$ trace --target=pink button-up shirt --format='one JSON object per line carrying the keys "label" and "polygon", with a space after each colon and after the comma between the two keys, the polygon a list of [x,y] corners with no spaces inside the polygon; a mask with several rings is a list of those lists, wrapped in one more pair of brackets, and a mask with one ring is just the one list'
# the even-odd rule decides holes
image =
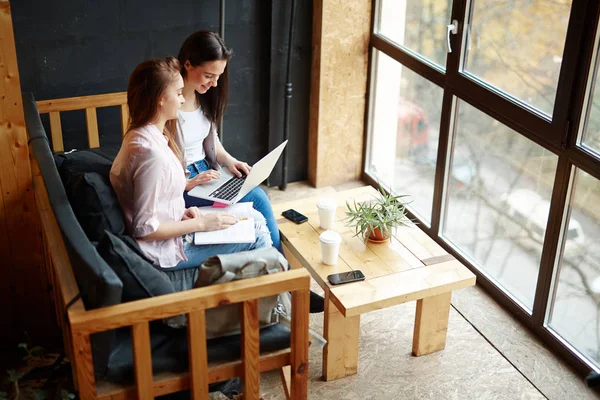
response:
{"label": "pink button-up shirt", "polygon": [[185,213],[185,204],[183,196],[186,180],[182,165],[168,146],[168,139],[153,125],[148,125],[128,132],[110,171],[110,180],[119,200],[124,215],[127,233],[135,238],[141,249],[155,264],[163,268],[175,267],[181,260],[187,260],[183,251],[183,243],[181,237],[160,241],[147,241],[139,239],[156,231],[161,222],[180,221]]}

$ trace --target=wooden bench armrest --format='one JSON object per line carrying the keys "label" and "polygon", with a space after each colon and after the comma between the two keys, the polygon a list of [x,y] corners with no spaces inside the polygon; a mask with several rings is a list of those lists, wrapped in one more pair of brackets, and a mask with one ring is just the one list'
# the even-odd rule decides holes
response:
{"label": "wooden bench armrest", "polygon": [[93,310],[69,312],[69,320],[72,332],[93,333],[109,330],[144,322],[161,319],[208,309],[222,305],[245,302],[285,292],[289,292],[304,291],[308,294],[310,283],[310,275],[305,269],[291,270],[269,275],[199,288],[125,303]]}
{"label": "wooden bench armrest", "polygon": [[299,269],[176,293],[83,312],[69,312],[69,317],[79,393],[82,399],[92,399],[98,397],[91,356],[91,334],[130,325],[132,331],[135,379],[137,398],[152,398],[162,391],[153,378],[149,321],[185,314],[188,318],[189,372],[189,387],[194,399],[208,398],[209,370],[206,345],[206,325],[205,310],[225,304],[241,303],[241,338],[242,348],[241,365],[244,384],[245,398],[259,399],[261,361],[259,346],[258,298],[269,296],[288,291],[292,293],[291,349],[289,357],[282,360],[292,366],[292,386],[293,398],[306,398],[308,353],[308,319],[310,274],[305,270]]}

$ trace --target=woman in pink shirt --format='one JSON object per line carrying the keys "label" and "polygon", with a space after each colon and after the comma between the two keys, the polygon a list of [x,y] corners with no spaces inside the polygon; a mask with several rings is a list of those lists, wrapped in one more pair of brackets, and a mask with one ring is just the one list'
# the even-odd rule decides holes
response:
{"label": "woman in pink shirt", "polygon": [[[210,256],[271,246],[270,234],[266,228],[256,230],[256,242],[248,244],[195,245],[183,239],[185,235],[198,231],[213,231],[223,229],[237,222],[237,217],[226,213],[204,215],[195,207],[186,208],[183,195],[186,184],[186,178],[182,162],[182,154],[166,125],[167,121],[178,118],[178,112],[185,100],[182,94],[183,82],[178,61],[174,57],[148,60],[138,65],[130,77],[128,89],[128,105],[131,118],[129,129],[111,169],[110,179],[123,211],[128,234],[135,238],[142,250],[155,265],[165,271],[174,284],[176,290],[190,289],[196,280],[199,265]],[[257,226],[265,226],[264,219],[257,211],[255,217],[263,222]]]}

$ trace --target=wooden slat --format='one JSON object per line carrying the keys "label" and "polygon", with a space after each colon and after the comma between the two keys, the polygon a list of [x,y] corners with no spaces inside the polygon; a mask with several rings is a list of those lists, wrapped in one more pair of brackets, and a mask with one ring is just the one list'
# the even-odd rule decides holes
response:
{"label": "wooden slat", "polygon": [[292,292],[292,311],[291,334],[291,386],[290,395],[292,399],[307,399],[308,395],[308,357],[309,303],[309,290],[300,290]]}
{"label": "wooden slat", "polygon": [[51,134],[53,151],[55,152],[64,151],[64,148],[62,130],[61,121],[59,112],[49,112]]}
{"label": "wooden slat", "polygon": [[451,292],[446,292],[439,295],[422,299],[417,301],[415,319],[413,342],[413,355],[420,356],[445,349],[451,298]]}
{"label": "wooden slat", "polygon": [[[48,199],[48,194],[43,180],[37,168],[33,178],[33,187],[35,195],[37,209],[39,214],[43,232],[48,248],[52,250],[50,253],[52,261],[52,265],[58,286],[56,289],[59,295],[59,302],[63,307],[79,294],[79,290],[71,268],[70,260],[63,240],[61,232]],[[70,314],[85,312],[83,301],[80,299],[72,305],[69,309]]]}
{"label": "wooden slat", "polygon": [[[274,215],[283,221],[288,221],[283,218],[280,218],[282,211],[292,208],[304,214],[309,213],[317,212],[316,204],[323,195],[319,195],[292,201],[273,204]],[[354,199],[358,201],[364,201],[369,199],[378,192],[370,186],[365,186],[333,193],[329,193],[326,197],[335,201],[339,207],[345,207],[346,201],[350,201]]]}
{"label": "wooden slat", "polygon": [[86,108],[86,120],[88,139],[89,148],[96,148],[100,147],[98,127],[96,108]]}
{"label": "wooden slat", "polygon": [[151,350],[149,324],[145,322],[132,325],[133,349],[134,363],[136,387],[137,391],[137,398],[141,400],[153,398],[153,382],[152,367]]}
{"label": "wooden slat", "polygon": [[57,112],[79,110],[90,108],[95,108],[113,106],[119,106],[127,103],[127,92],[119,92],[117,93],[113,93],[96,95],[73,97],[69,98],[46,100],[41,100],[36,102],[39,113],[42,114],[52,112]]}
{"label": "wooden slat", "polygon": [[221,304],[237,303],[256,298],[258,292],[265,297],[288,291],[293,291],[308,288],[310,284],[310,275],[307,271],[303,270],[291,270],[250,279],[240,280],[224,284],[210,286],[121,304],[88,311],[70,316],[72,330],[91,333],[113,329],[141,322],[155,320],[215,307]]}
{"label": "wooden slat", "polygon": [[366,312],[433,296],[474,285],[476,278],[472,272],[456,260],[411,270],[404,272],[331,288],[332,300],[345,317],[359,315]]}
{"label": "wooden slat", "polygon": [[[159,396],[188,389],[190,385],[189,373],[181,373],[165,372],[154,375],[154,396]],[[97,386],[99,399],[124,400],[128,400],[135,397],[135,387],[131,385],[119,385],[112,382],[100,381]],[[219,382],[241,376],[243,372],[243,368],[241,360],[231,362],[223,363],[217,365],[210,364],[208,378],[209,383]],[[265,354],[261,357],[259,370],[260,372],[269,371],[290,364],[290,350],[287,349]]]}
{"label": "wooden slat", "polygon": [[96,398],[96,392],[94,372],[92,360],[92,353],[90,339],[90,335],[79,333],[73,334],[74,355],[77,367],[76,369],[77,377],[77,383],[79,394],[79,399],[83,400],[94,399]]}
{"label": "wooden slat", "polygon": [[244,394],[244,399],[251,400],[259,400],[260,392],[259,354],[259,333],[258,310],[258,299],[251,299],[253,300],[244,301],[241,310],[242,327],[241,331],[242,337],[242,354],[243,372]]}
{"label": "wooden slat", "polygon": [[350,271],[351,269],[342,257],[337,264],[332,266],[326,265],[321,262],[321,255],[318,234],[309,223],[305,223],[298,225],[286,222],[278,225],[282,234],[281,240],[296,260],[305,268],[310,271],[312,276],[319,285],[323,288],[327,285],[326,280],[326,276],[330,274]]}
{"label": "wooden slat", "polygon": [[126,104],[122,104],[120,108],[121,114],[121,121],[122,133],[123,137],[126,133],[129,125],[129,114],[128,105]]}
{"label": "wooden slat", "polygon": [[85,312],[82,299],[72,304],[67,313],[64,312],[66,305],[78,294],[78,288],[70,264],[63,240],[50,204],[44,182],[40,172],[38,164],[35,158],[31,156],[31,163],[33,183],[33,190],[41,226],[47,270],[52,286],[52,295],[57,321],[61,330],[65,352],[70,361],[74,386],[78,390],[78,379],[72,339],[69,325],[67,319],[71,313]]}
{"label": "wooden slat", "polygon": [[208,388],[208,368],[207,355],[206,332],[206,325],[205,312],[202,310],[188,314],[188,338],[189,372],[191,379],[190,390],[193,400],[203,400],[207,398],[209,393]]}

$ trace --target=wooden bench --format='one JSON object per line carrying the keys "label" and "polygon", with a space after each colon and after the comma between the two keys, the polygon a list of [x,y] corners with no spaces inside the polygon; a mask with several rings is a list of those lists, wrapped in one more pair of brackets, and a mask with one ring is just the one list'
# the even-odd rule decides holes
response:
{"label": "wooden bench", "polygon": [[[414,225],[397,229],[396,238],[385,244],[365,243],[342,221],[345,217],[346,201],[363,201],[373,197],[377,192],[371,186],[336,193],[332,198],[338,203],[335,228],[342,236],[338,265],[331,266],[321,263],[319,236],[321,231],[316,205],[318,197],[277,204],[274,211],[277,216],[290,207],[308,216],[308,222],[298,225],[280,217],[278,222],[286,255],[293,267],[305,267],[325,292],[324,336],[327,341],[323,356],[323,375],[326,380],[336,379],[357,373],[360,315],[367,312],[411,301],[416,301],[416,312],[412,351],[414,355],[419,356],[444,349],[452,291],[474,285],[476,276],[422,231]],[[329,274],[349,271],[358,268],[366,275],[365,281],[333,286],[326,280]]]}
{"label": "wooden bench", "polygon": [[[310,276],[306,271],[296,270],[129,302],[91,310],[84,307],[73,270],[61,224],[52,207],[70,208],[65,194],[47,187],[47,182],[61,185],[38,113],[49,113],[53,151],[64,151],[60,112],[85,109],[89,147],[100,147],[96,114],[96,107],[120,106],[123,134],[126,128],[128,118],[125,93],[40,101],[35,104],[32,98],[24,99],[25,116],[30,136],[30,149],[34,189],[38,214],[41,222],[46,253],[48,281],[51,287],[58,322],[63,336],[65,351],[71,363],[74,381],[80,399],[144,399],[190,389],[192,399],[208,399],[208,384],[239,376],[243,378],[245,399],[259,399],[260,372],[275,369],[282,369],[282,376],[287,375],[291,381],[285,387],[286,397],[299,400],[307,398],[308,384],[308,317]],[[96,380],[92,358],[91,335],[118,328],[129,328],[132,336],[135,384],[128,385]],[[153,373],[150,336],[150,322],[186,313],[188,320],[187,333],[189,372]],[[241,329],[241,358],[233,361],[208,363],[204,311],[224,304],[240,304]],[[284,292],[292,292],[291,336],[289,348],[268,353],[259,353],[258,299]],[[73,215],[68,224],[79,226]],[[51,192],[57,195],[50,198]]]}

